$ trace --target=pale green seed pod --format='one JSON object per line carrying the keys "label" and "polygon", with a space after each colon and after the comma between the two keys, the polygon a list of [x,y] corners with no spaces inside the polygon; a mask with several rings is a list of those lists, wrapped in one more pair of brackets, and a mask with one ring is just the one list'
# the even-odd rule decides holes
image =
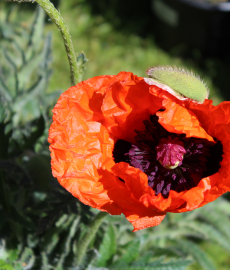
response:
{"label": "pale green seed pod", "polygon": [[154,67],[147,69],[146,74],[151,78],[145,78],[146,83],[151,85],[155,85],[167,91],[181,100],[189,98],[202,104],[207,97],[209,93],[207,88],[203,81],[199,77],[194,75],[194,74],[183,69],[180,69],[176,67],[164,66]]}

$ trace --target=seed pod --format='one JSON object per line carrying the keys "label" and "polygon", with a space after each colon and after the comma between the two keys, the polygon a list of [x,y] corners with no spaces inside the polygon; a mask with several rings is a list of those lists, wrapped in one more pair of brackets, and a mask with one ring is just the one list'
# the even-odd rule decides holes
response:
{"label": "seed pod", "polygon": [[209,93],[207,88],[203,81],[199,77],[194,75],[194,74],[183,69],[179,69],[175,67],[163,66],[159,67],[154,67],[147,69],[146,74],[151,78],[145,78],[146,83],[151,85],[155,85],[167,91],[175,96],[179,99],[184,99],[188,98],[196,101],[202,104],[207,97]]}

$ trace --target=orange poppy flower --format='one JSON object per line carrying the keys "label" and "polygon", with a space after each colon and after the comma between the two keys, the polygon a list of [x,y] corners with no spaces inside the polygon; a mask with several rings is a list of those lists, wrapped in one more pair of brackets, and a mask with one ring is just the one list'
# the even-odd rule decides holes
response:
{"label": "orange poppy flower", "polygon": [[49,141],[52,160],[51,162],[53,174],[62,186],[85,204],[114,215],[124,214],[134,227],[134,231],[157,225],[163,220],[167,212],[179,213],[192,210],[211,202],[230,189],[230,102],[223,102],[217,106],[213,106],[211,100],[206,99],[204,103],[200,104],[191,100],[180,100],[164,90],[154,85],[148,85],[143,78],[134,75],[128,72],[122,72],[115,76],[99,76],[82,82],[70,88],[62,94],[53,110],[53,121],[49,133]]}

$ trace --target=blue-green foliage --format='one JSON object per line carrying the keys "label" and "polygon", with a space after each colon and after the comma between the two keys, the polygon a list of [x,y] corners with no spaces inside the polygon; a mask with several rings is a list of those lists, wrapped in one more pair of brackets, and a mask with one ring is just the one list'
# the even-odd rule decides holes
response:
{"label": "blue-green foliage", "polygon": [[17,9],[13,8],[7,13],[1,12],[0,29],[0,34],[2,38],[0,49],[1,62],[0,65],[0,101],[7,109],[7,114],[3,122],[7,123],[6,132],[12,130],[11,140],[15,142],[13,147],[18,149],[34,147],[39,151],[39,142],[43,142],[46,136],[42,136],[45,130],[47,131],[49,125],[48,116],[48,111],[62,91],[57,91],[50,94],[46,93],[47,86],[50,78],[51,72],[50,64],[51,62],[51,33],[44,37],[44,19],[45,15],[42,9],[38,8],[31,25],[20,26],[13,20],[17,14]]}
{"label": "blue-green foliage", "polygon": [[[97,231],[93,230],[91,222],[96,212],[80,202],[60,186],[51,174],[48,147],[44,140],[47,136],[47,129],[50,122],[49,108],[56,101],[57,93],[49,94],[45,92],[51,72],[50,66],[51,56],[51,36],[44,37],[43,31],[44,25],[44,12],[38,8],[31,25],[23,26],[14,23],[15,10],[2,17],[0,28],[2,40],[1,47],[1,57],[5,60],[0,62],[0,94],[1,98],[0,115],[0,269],[17,270],[47,270],[51,269],[62,270],[104,270],[108,269],[125,270],[186,270],[195,261],[201,269],[213,270],[217,268],[214,261],[202,246],[203,242],[218,246],[225,252],[230,252],[230,204],[227,199],[222,198],[202,208],[186,213],[176,214],[168,213],[161,225],[134,233],[132,231],[132,225],[127,222],[123,216],[107,216]],[[90,236],[90,241],[87,245],[87,251],[81,263],[77,265],[77,256],[81,247]],[[87,59],[82,52],[77,59],[78,63],[82,68]]]}

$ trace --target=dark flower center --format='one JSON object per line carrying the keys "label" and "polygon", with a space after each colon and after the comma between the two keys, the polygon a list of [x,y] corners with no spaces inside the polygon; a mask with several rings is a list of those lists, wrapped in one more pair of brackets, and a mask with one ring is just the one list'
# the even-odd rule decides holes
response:
{"label": "dark flower center", "polygon": [[166,198],[168,197],[170,189],[179,192],[190,189],[196,186],[203,177],[209,176],[217,172],[220,167],[220,163],[222,159],[223,149],[222,145],[219,141],[215,144],[204,139],[190,137],[192,138],[186,138],[185,134],[170,133],[159,124],[157,115],[150,116],[150,121],[146,120],[144,121],[145,129],[144,131],[134,131],[138,134],[135,137],[135,144],[122,140],[118,140],[115,144],[113,154],[115,162],[128,162],[131,166],[141,169],[148,177],[148,185],[154,189],[156,195],[160,193]]}

